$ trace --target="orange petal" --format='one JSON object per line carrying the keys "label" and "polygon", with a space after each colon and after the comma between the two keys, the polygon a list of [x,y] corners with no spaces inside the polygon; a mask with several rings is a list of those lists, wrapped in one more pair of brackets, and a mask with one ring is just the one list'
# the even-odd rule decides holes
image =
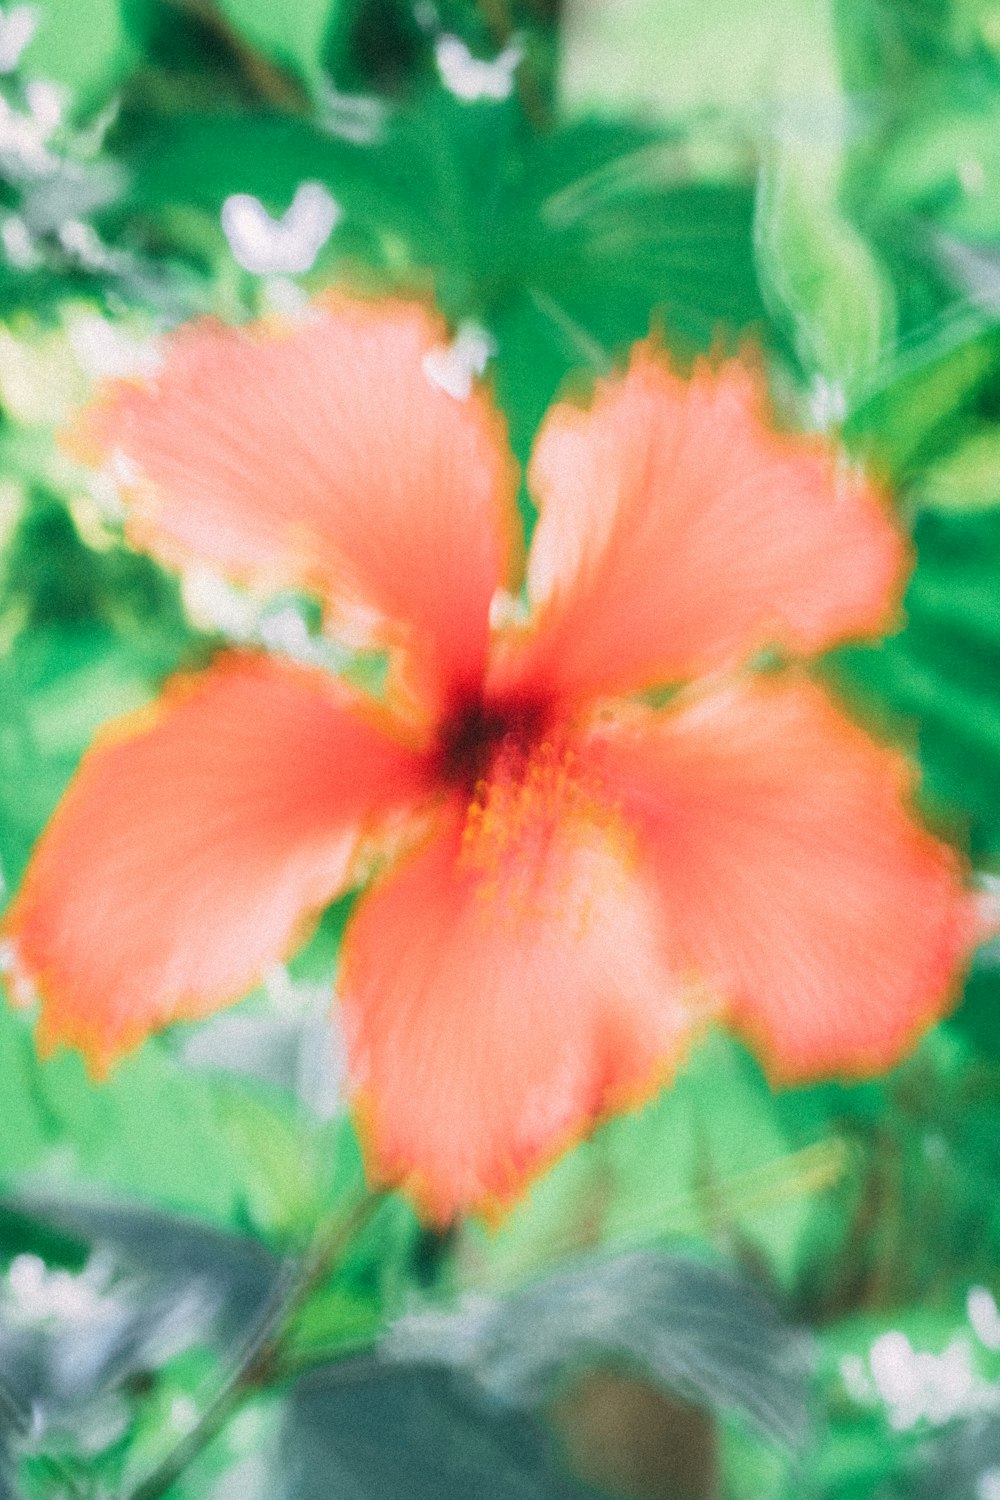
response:
{"label": "orange petal", "polygon": [[534,672],[568,695],[629,692],[719,669],[769,644],[809,654],[847,635],[879,631],[891,616],[905,555],[902,543],[871,486],[845,468],[824,439],[778,433],[768,421],[762,379],[734,360],[714,370],[702,362],[688,381],[676,375],[650,343],[637,346],[625,376],[601,382],[589,411],[564,403],[553,408],[542,427],[530,464],[529,482],[542,507],[528,563],[528,589],[535,616],[535,631],[518,649],[517,673]]}
{"label": "orange petal", "polygon": [[804,680],[762,680],[713,695],[673,714],[627,713],[596,728],[593,745],[651,864],[674,932],[678,964],[694,968],[728,1002],[731,1021],[759,1047],[774,1078],[790,1082],[830,1073],[864,1075],[892,1066],[949,1005],[961,966],[978,934],[979,921],[955,854],[916,823],[906,805],[913,775],[900,756],[876,743],[843,716],[820,689]]}
{"label": "orange petal", "polygon": [[237,998],[291,947],[306,917],[342,889],[361,837],[372,833],[419,792],[422,773],[413,753],[391,741],[339,684],[311,669],[233,653],[199,678],[174,681],[161,703],[111,727],[88,754],[40,844],[8,921],[20,968],[36,985],[42,998],[41,1046],[64,1042],[82,1048],[96,1073],[169,1020],[197,1017]]}
{"label": "orange petal", "polygon": [[431,355],[448,341],[444,324],[419,304],[393,301],[367,303],[331,295],[316,303],[296,326],[265,322],[236,330],[209,322],[195,323],[174,336],[162,372],[151,382],[115,381],[69,434],[69,446],[88,463],[110,460],[123,486],[132,541],[174,565],[200,560],[245,583],[306,587],[329,601],[334,628],[376,634],[371,644],[410,646],[417,686],[432,695],[478,681],[486,648],[489,604],[497,587],[508,582],[516,523],[516,472],[502,419],[481,389],[459,400],[433,383]]}
{"label": "orange petal", "polygon": [[429,1216],[440,1223],[468,1207],[496,1208],[603,1112],[649,1093],[676,1062],[697,1016],[694,996],[682,996],[665,966],[656,893],[637,878],[628,833],[571,761],[555,759],[545,750],[512,776],[495,775],[489,791],[468,809],[455,808],[445,826],[362,899],[345,936],[339,985],[349,1049],[349,1071],[360,1089],[360,1116],[374,1172],[389,1181],[404,1181]]}

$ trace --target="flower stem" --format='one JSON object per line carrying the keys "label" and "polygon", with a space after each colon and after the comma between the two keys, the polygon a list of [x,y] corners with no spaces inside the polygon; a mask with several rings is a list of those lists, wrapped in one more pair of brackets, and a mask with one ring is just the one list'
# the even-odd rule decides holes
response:
{"label": "flower stem", "polygon": [[194,1425],[153,1470],[129,1493],[126,1500],[161,1500],[195,1457],[203,1450],[251,1395],[282,1377],[281,1348],[288,1325],[302,1304],[339,1262],[357,1235],[371,1220],[383,1200],[380,1194],[366,1194],[347,1214],[337,1213],[321,1225],[303,1255],[289,1258],[283,1263],[275,1286],[257,1322],[245,1338],[229,1376]]}

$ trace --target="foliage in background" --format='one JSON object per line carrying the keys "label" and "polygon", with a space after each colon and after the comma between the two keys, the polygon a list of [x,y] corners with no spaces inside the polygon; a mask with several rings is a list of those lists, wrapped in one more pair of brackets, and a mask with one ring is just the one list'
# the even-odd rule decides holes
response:
{"label": "foliage in background", "polygon": [[[987,882],[1000,859],[1000,18],[994,0],[783,0],[699,0],[38,0],[0,13],[0,862],[8,892],[96,726],[152,697],[163,678],[235,638],[299,655],[320,649],[309,600],[245,598],[205,576],[170,577],[122,545],[120,519],[56,447],[53,434],[100,376],[147,370],[152,336],[189,317],[287,309],[325,283],[434,296],[498,391],[522,463],[553,393],[583,388],[653,325],[682,364],[699,351],[762,344],[788,421],[834,430],[885,483],[914,539],[916,563],[898,633],[881,645],[838,652],[823,669],[854,710],[920,756],[927,816],[965,843]],[[889,1078],[774,1094],[737,1044],[711,1037],[667,1094],[612,1122],[554,1167],[496,1232],[471,1224],[432,1236],[399,1197],[370,1198],[343,1105],[327,1002],[347,903],[339,904],[302,954],[233,1012],[152,1042],[97,1089],[70,1055],[38,1062],[24,1011],[0,1012],[0,1496],[214,1499],[626,1495],[768,1500],[995,1500],[1000,1493],[1000,1031],[1000,957],[986,948],[953,1015]]]}

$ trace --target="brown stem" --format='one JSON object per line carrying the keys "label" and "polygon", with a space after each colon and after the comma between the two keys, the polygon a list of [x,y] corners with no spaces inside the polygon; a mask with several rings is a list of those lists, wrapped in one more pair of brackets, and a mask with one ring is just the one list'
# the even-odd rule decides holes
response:
{"label": "brown stem", "polygon": [[259,53],[228,20],[213,0],[168,0],[176,9],[185,12],[209,31],[235,59],[251,87],[263,102],[277,109],[293,113],[308,112],[310,105],[306,92],[288,72]]}

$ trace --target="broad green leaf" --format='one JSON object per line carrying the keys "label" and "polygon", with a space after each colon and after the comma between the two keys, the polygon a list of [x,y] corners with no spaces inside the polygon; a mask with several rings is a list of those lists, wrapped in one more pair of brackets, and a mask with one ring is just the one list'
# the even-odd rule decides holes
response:
{"label": "broad green leaf", "polygon": [[21,58],[22,72],[29,77],[41,77],[66,86],[72,91],[80,111],[99,109],[135,59],[119,0],[37,0],[38,27]]}
{"label": "broad green leaf", "polygon": [[948,1026],[958,1030],[981,1055],[987,1058],[995,1065],[1000,1063],[1000,1029],[997,1025],[997,1017],[1000,1012],[1000,969],[995,948],[988,946],[975,964],[964,989],[960,1005],[949,1019]]}
{"label": "broad green leaf", "polygon": [[[28,854],[96,731],[109,721],[150,701],[159,677],[181,654],[176,643],[151,633],[149,641],[124,641],[104,625],[87,619],[75,626],[67,621],[23,632],[6,661],[0,660],[0,858],[6,882],[12,888],[20,876]],[[55,571],[51,589],[65,602],[64,588],[71,591],[86,581]]]}
{"label": "broad green leaf", "polygon": [[[543,156],[532,172],[538,202],[534,244],[525,230],[525,265],[510,267],[507,293],[482,315],[497,342],[496,390],[510,421],[513,448],[522,466],[527,464],[535,434],[549,404],[557,397],[586,395],[594,379],[620,362],[632,342],[656,331],[681,356],[735,343],[739,332],[761,327],[765,314],[752,261],[752,195],[738,184],[671,185],[659,179],[654,149],[643,161],[643,150],[602,161],[600,134],[590,131],[590,170],[578,159],[581,176],[540,176],[539,167],[553,166]],[[576,151],[584,157],[585,131]]]}
{"label": "broad green leaf", "polygon": [[110,718],[139,706],[152,695],[152,685],[141,663],[120,648],[110,633],[100,627],[73,631],[38,631],[0,666],[0,859],[6,884],[12,889],[20,876],[31,846],[45,824],[94,731]]}
{"label": "broad green leaf", "polygon": [[610,1122],[602,1137],[614,1186],[609,1198],[603,1232],[609,1240],[681,1234],[742,1239],[756,1246],[781,1278],[794,1275],[812,1209],[812,1198],[836,1183],[844,1166],[841,1144],[835,1139],[817,1140],[810,1149],[796,1153],[787,1137],[772,1096],[756,1064],[739,1046],[720,1035],[712,1035],[695,1053],[671,1087],[637,1115],[624,1115]]}
{"label": "broad green leaf", "polygon": [[318,1363],[352,1354],[356,1349],[371,1347],[384,1325],[383,1312],[377,1299],[335,1282],[323,1287],[299,1310],[290,1327],[285,1345],[285,1357],[292,1362]]}
{"label": "broad green leaf", "polygon": [[824,0],[785,0],[763,12],[733,0],[668,5],[661,0],[617,0],[610,4],[573,0],[568,9],[562,78],[563,98],[569,111],[596,110],[605,115],[652,117],[682,125],[696,141],[707,133],[711,119],[733,138],[756,142],[765,160],[757,206],[756,239],[762,286],[770,311],[787,333],[804,369],[830,386],[833,414],[872,371],[892,341],[895,315],[891,284],[864,239],[843,212],[840,201],[843,145],[848,127],[833,7]]}
{"label": "broad green leaf", "polygon": [[869,378],[891,346],[896,324],[892,284],[862,236],[839,209],[840,161],[837,149],[820,152],[795,142],[785,142],[775,147],[762,175],[757,203],[756,238],[762,284],[777,322],[785,324],[803,370],[820,376],[830,387],[831,417],[837,418]]}
{"label": "broad green leaf", "polygon": [[963,323],[958,327],[944,329],[944,342],[937,340],[900,353],[893,371],[850,413],[842,434],[850,446],[864,456],[879,475],[887,475],[897,484],[911,479],[945,452],[968,422],[975,404],[996,381],[1000,365],[1000,335],[997,331]]}
{"label": "broad green leaf", "polygon": [[0,1011],[0,1074],[6,1119],[0,1142],[0,1177],[9,1188],[30,1180],[130,1194],[225,1224],[237,1222],[244,1206],[240,1164],[218,1126],[214,1093],[204,1078],[183,1072],[155,1042],[121,1064],[105,1084],[90,1082],[78,1055],[63,1052],[44,1064],[38,1060],[26,1020],[4,1005]]}
{"label": "broad green leaf", "polygon": [[89,1236],[75,1229],[65,1230],[51,1223],[43,1211],[29,1205],[0,1197],[0,1253],[6,1262],[21,1254],[33,1256],[47,1264],[76,1272],[83,1269],[89,1253]]}
{"label": "broad green leaf", "polygon": [[914,733],[918,739],[927,799],[942,825],[980,857],[1000,855],[1000,640],[1000,600],[995,583],[1000,560],[1000,514],[992,510],[966,515],[923,512],[916,529],[917,566],[904,600],[905,628],[878,646],[846,649],[830,660],[831,669],[863,705],[867,700],[894,714],[903,739]]}
{"label": "broad green leaf", "polygon": [[[98,551],[84,545],[66,507],[43,491],[24,505],[8,540],[0,570],[0,731],[0,866],[9,887],[17,882],[29,851],[95,732],[108,721],[141,706],[152,697],[161,679],[182,662],[199,665],[208,658],[181,612],[176,584],[148,560],[114,544]],[[29,473],[41,463],[42,442],[34,432],[24,444],[6,440],[1,451],[13,470]]]}
{"label": "broad green leaf", "polygon": [[953,100],[945,97],[916,112],[876,164],[873,204],[883,216],[931,215],[939,226],[955,235],[988,245],[995,240],[1000,216],[1000,90],[995,83],[985,88],[980,83],[971,98]]}
{"label": "broad green leaf", "polygon": [[799,1150],[786,1133],[777,1104],[755,1064],[739,1046],[720,1035],[712,1035],[700,1046],[674,1081],[643,1109],[614,1117],[590,1140],[562,1159],[531,1189],[492,1237],[481,1237],[471,1225],[463,1251],[467,1277],[478,1287],[510,1287],[564,1257],[596,1245],[645,1244],[655,1239],[685,1237],[716,1243],[720,1239],[752,1245],[779,1279],[790,1282],[797,1273],[816,1198],[838,1182],[844,1169],[843,1144],[825,1132],[821,1121]]}
{"label": "broad green leaf", "polygon": [[73,633],[71,645],[82,647],[78,664],[71,664],[68,650],[61,661],[59,675],[32,694],[29,713],[35,749],[48,762],[75,760],[101,725],[146,703],[151,695],[150,683],[142,674],[140,664],[107,635],[88,638],[85,631]]}
{"label": "broad green leaf", "polygon": [[958,512],[975,512],[1000,506],[1000,427],[971,432],[953,451],[925,470],[913,491],[919,504],[932,510]]}
{"label": "broad green leaf", "polygon": [[670,133],[618,123],[590,121],[573,124],[531,145],[526,154],[523,184],[510,202],[516,232],[509,249],[509,277],[566,336],[575,322],[609,355],[662,319],[667,335],[679,335],[690,347],[707,348],[723,323],[740,328],[761,320],[764,312],[755,275],[752,240],[752,194],[746,184],[688,181],[681,143]]}
{"label": "broad green leaf", "polygon": [[317,1130],[273,1091],[268,1099],[262,1090],[220,1079],[216,1083],[216,1118],[220,1134],[240,1163],[249,1220],[264,1234],[279,1238],[297,1237],[300,1241],[321,1213],[326,1196],[324,1189],[334,1176],[337,1126]]}

